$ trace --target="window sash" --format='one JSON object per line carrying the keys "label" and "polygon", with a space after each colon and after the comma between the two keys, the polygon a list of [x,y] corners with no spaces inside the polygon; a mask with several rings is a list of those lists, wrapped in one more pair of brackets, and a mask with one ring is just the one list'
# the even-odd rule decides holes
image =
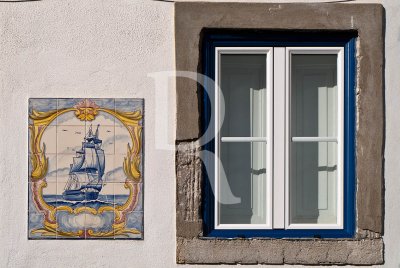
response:
{"label": "window sash", "polygon": [[[286,87],[285,91],[286,97],[286,117],[285,119],[286,125],[285,132],[286,130],[285,171],[285,229],[343,229],[344,197],[343,194],[344,181],[343,170],[343,161],[344,121],[344,47],[286,47],[286,54],[285,56],[286,68],[285,72],[286,76]],[[336,199],[337,205],[336,210],[337,220],[336,224],[309,224],[290,223],[289,181],[290,179],[290,151],[293,143],[314,142],[325,142],[336,142],[337,146],[337,188]],[[292,87],[291,56],[297,54],[321,55],[330,54],[337,55],[337,103],[337,137],[293,137],[291,131],[291,114],[290,110],[291,106]]]}
{"label": "window sash", "polygon": [[[272,229],[272,175],[270,171],[272,166],[272,152],[271,148],[272,140],[272,118],[273,106],[271,96],[273,81],[273,70],[272,66],[273,62],[273,47],[215,47],[215,68],[216,72],[215,81],[215,95],[214,95],[216,107],[215,120],[215,133],[216,140],[214,148],[215,155],[214,170],[214,176],[215,180],[214,185],[214,194],[215,196],[214,209],[215,229]],[[221,224],[220,219],[219,202],[220,198],[219,194],[220,188],[220,153],[219,146],[220,142],[229,142],[233,143],[242,142],[252,143],[255,142],[265,142],[266,148],[266,167],[267,171],[266,178],[266,200],[267,204],[265,206],[266,220],[266,224]],[[267,110],[266,125],[266,137],[221,137],[220,130],[222,125],[220,104],[223,100],[220,94],[221,91],[219,87],[220,83],[221,65],[221,54],[260,54],[266,56],[266,101],[268,112]]]}

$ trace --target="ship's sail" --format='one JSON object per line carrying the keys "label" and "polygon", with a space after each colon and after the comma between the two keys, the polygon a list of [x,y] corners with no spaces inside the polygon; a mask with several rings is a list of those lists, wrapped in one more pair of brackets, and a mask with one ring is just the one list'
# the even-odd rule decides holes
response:
{"label": "ship's sail", "polygon": [[101,149],[102,141],[98,137],[99,130],[98,132],[99,124],[94,135],[91,126],[82,143],[82,148],[76,152],[76,156],[72,158],[72,163],[70,166],[69,179],[65,187],[66,191],[63,193],[65,194],[69,191],[100,191],[102,187],[102,177],[104,173],[105,165],[105,159],[104,150]]}
{"label": "ship's sail", "polygon": [[85,156],[84,155],[80,155],[76,157],[73,157],[73,164],[71,164],[71,167],[70,172],[77,172],[81,169],[83,165],[85,160]]}
{"label": "ship's sail", "polygon": [[97,153],[95,148],[86,148],[88,147],[84,148],[85,154],[85,160],[81,168],[81,169],[86,170],[96,170],[97,172],[98,168],[99,164],[98,165]]}
{"label": "ship's sail", "polygon": [[102,177],[104,173],[105,167],[105,159],[104,150],[100,149],[97,150],[98,164],[98,169],[99,177]]}

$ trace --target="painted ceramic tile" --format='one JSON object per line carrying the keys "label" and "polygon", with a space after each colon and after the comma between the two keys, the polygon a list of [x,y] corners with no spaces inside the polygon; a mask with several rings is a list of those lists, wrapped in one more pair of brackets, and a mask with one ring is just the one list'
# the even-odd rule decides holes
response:
{"label": "painted ceramic tile", "polygon": [[33,239],[143,239],[143,136],[143,99],[74,99],[29,99],[29,183],[28,238]]}

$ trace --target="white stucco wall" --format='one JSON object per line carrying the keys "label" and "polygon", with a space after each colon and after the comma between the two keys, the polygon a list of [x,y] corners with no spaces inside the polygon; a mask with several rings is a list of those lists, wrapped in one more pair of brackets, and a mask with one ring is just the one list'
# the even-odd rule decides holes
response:
{"label": "white stucco wall", "polygon": [[386,112],[385,159],[385,215],[384,232],[385,254],[385,267],[400,267],[400,120],[399,115],[400,93],[400,11],[400,1],[394,0],[384,2],[386,13],[386,26],[385,55],[386,59],[385,66],[385,102]]}
{"label": "white stucco wall", "polygon": [[[165,135],[154,131],[155,119],[154,81],[147,77],[148,73],[174,69],[173,4],[148,1],[74,1],[50,1],[18,3],[0,3],[0,55],[1,119],[0,210],[0,267],[110,267],[114,265],[124,267],[166,267],[174,265],[175,259],[175,194],[174,151],[155,151],[155,135]],[[27,235],[27,123],[27,106],[29,97],[96,97],[136,97],[145,99],[145,237],[144,241],[27,241]],[[175,105],[172,101],[169,106],[171,114],[175,114]],[[174,120],[169,127],[174,130]],[[170,98],[175,99],[173,90]]]}
{"label": "white stucco wall", "polygon": [[[174,69],[173,4],[169,2],[128,0],[105,1],[43,0],[44,1],[15,3],[0,2],[0,160],[0,267],[182,267],[175,264],[175,155],[173,151],[156,150],[154,138],[163,136],[168,131],[155,133],[155,115],[154,82],[147,73]],[[141,241],[75,241],[27,240],[27,168],[27,106],[29,97],[136,97],[145,99],[145,168],[144,225],[145,239]],[[385,210],[385,267],[400,267],[400,121],[398,117],[400,98],[400,2],[396,0],[382,1],[386,9],[386,93]],[[173,133],[175,129],[175,93],[171,89],[169,101],[163,100],[170,113],[169,132]],[[362,3],[380,1],[353,1]]]}

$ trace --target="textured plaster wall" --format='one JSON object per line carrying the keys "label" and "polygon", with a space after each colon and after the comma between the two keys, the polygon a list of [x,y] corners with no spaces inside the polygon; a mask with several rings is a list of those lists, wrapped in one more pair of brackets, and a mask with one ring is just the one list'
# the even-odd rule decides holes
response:
{"label": "textured plaster wall", "polygon": [[[155,149],[155,137],[166,133],[154,133],[155,116],[154,83],[146,73],[174,69],[173,4],[155,1],[121,0],[96,1],[88,0],[43,0],[35,2],[9,3],[0,2],[0,197],[0,267],[186,267],[175,263],[175,153]],[[145,148],[145,240],[139,241],[27,241],[27,101],[29,97],[87,97],[136,97],[145,98],[146,111]],[[400,121],[398,115],[400,96],[400,2],[396,0],[381,1],[352,1],[357,2],[382,2],[386,10],[386,85],[385,214],[384,236],[385,248],[385,267],[399,267],[400,263]],[[175,93],[171,90],[168,105],[171,116],[175,114]],[[169,130],[175,131],[175,121],[172,117]]]}
{"label": "textured plaster wall", "polygon": [[[164,267],[173,266],[175,261],[175,217],[174,152],[155,150],[155,135],[166,135],[154,131],[155,115],[154,80],[146,75],[153,72],[174,69],[173,30],[173,4],[150,1],[113,0],[109,1],[74,0],[52,1],[44,0],[35,2],[13,3],[0,3],[0,111],[1,131],[0,148],[0,267]],[[136,97],[145,99],[145,196],[144,241],[27,241],[27,198],[28,194],[27,145],[27,106],[29,97]],[[174,92],[171,90],[170,113],[174,115]],[[169,128],[175,129],[173,119]]]}

